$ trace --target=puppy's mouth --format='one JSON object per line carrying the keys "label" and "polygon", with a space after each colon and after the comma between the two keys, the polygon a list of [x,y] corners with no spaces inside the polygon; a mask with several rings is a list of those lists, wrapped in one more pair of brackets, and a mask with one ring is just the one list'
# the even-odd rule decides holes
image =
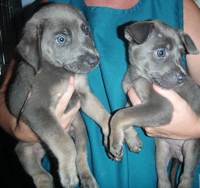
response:
{"label": "puppy's mouth", "polygon": [[163,88],[168,89],[172,89],[178,86],[182,86],[180,85],[184,84],[185,78],[186,80],[186,75],[184,73],[180,72],[172,72],[170,73],[166,73],[163,75],[159,75],[153,76],[152,74],[152,82]]}
{"label": "puppy's mouth", "polygon": [[89,72],[95,68],[99,63],[99,57],[97,55],[83,56],[85,55],[81,56],[80,56],[77,61],[72,62],[74,63],[66,64],[64,65],[64,69],[66,69],[68,71],[75,73],[81,74],[85,74]]}

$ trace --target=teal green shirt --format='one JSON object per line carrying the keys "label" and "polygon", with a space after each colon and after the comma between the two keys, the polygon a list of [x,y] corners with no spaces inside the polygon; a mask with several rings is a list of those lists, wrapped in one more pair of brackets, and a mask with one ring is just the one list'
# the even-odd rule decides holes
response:
{"label": "teal green shirt", "polygon": [[[120,108],[125,106],[127,98],[122,89],[122,80],[127,69],[127,60],[124,43],[119,37],[118,31],[118,27],[123,24],[132,21],[137,21],[153,19],[158,19],[176,28],[183,28],[183,0],[169,0],[165,1],[161,0],[142,0],[133,8],[126,10],[120,10],[103,7],[88,7],[85,5],[83,0],[54,0],[54,2],[67,3],[73,5],[83,11],[87,18],[92,30],[96,46],[100,54],[100,63],[99,67],[89,74],[89,82],[93,92],[109,112],[112,112]],[[85,115],[83,115],[88,131],[88,155],[91,169],[100,187],[101,188],[155,188],[157,184],[157,180],[155,158],[155,149],[154,140],[144,135],[143,131],[141,129],[137,129],[140,137],[143,142],[143,150],[138,154],[133,153],[128,150],[127,146],[124,146],[124,156],[122,162],[115,162],[109,159],[102,143],[102,135],[98,125]],[[198,177],[196,179],[194,187],[198,188]]]}

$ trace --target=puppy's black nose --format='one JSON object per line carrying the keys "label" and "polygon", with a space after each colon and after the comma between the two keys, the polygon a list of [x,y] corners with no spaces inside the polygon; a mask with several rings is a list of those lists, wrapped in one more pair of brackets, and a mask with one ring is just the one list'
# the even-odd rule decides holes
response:
{"label": "puppy's black nose", "polygon": [[93,56],[89,56],[87,59],[88,64],[92,67],[96,66],[97,65],[99,61],[99,57],[95,55],[91,55]]}
{"label": "puppy's black nose", "polygon": [[183,83],[183,82],[185,78],[185,74],[181,72],[179,72],[176,74],[177,80],[178,85],[179,84]]}

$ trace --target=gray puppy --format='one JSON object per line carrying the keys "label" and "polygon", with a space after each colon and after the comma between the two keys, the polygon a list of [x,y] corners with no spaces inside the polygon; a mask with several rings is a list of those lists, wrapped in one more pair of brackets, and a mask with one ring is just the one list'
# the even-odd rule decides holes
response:
{"label": "gray puppy", "polygon": [[97,184],[90,171],[87,160],[86,147],[86,138],[87,136],[85,126],[79,112],[75,117],[70,128],[66,132],[62,129],[55,115],[55,108],[60,98],[66,90],[71,75],[75,77],[75,91],[68,107],[72,108],[80,101],[82,111],[95,120],[101,127],[106,139],[108,132],[108,121],[110,116],[89,89],[86,72],[87,73],[97,66],[99,57],[94,45],[86,19],[81,12],[67,5],[51,4],[45,6],[35,13],[25,26],[23,35],[17,47],[22,58],[17,67],[13,81],[9,89],[8,104],[11,113],[28,124],[37,135],[42,142],[34,144],[20,142],[16,147],[16,152],[22,164],[26,171],[33,179],[35,186],[41,188],[46,188],[53,187],[52,178],[41,166],[41,159],[45,153],[41,143],[48,147],[58,160],[58,170],[62,186],[67,188],[77,186],[79,177],[82,187],[97,188]]}
{"label": "gray puppy", "polygon": [[[110,152],[114,159],[119,160],[121,159],[123,154],[122,150],[124,138],[126,138],[125,132],[133,125],[141,127],[146,127],[151,125],[158,126],[169,123],[172,117],[173,107],[168,100],[154,91],[152,87],[152,83],[156,84],[167,89],[172,89],[185,99],[199,117],[200,115],[200,88],[186,73],[180,65],[182,55],[186,53],[193,54],[197,54],[198,50],[190,37],[185,33],[174,29],[158,21],[147,21],[128,25],[125,29],[125,37],[128,41],[128,51],[130,64],[126,75],[123,84],[126,93],[129,88],[133,87],[142,101],[142,104],[138,106],[125,108],[115,113],[111,120],[111,131],[109,139],[110,143],[109,146]],[[167,168],[169,162],[172,158],[176,158],[184,163],[183,173],[180,180],[179,188],[188,188],[192,187],[194,172],[196,166],[199,158],[200,146],[200,142],[198,139],[194,140],[177,140],[156,138],[156,149],[158,180],[158,186],[161,188],[170,188],[171,184],[168,177]]]}

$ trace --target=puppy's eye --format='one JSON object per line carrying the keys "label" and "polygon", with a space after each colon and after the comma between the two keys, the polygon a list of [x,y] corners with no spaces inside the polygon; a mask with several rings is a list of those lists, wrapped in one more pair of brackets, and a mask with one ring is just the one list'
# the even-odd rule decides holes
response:
{"label": "puppy's eye", "polygon": [[65,44],[66,40],[66,36],[63,34],[57,34],[56,37],[55,42],[56,40],[56,42],[59,46],[63,46]]}
{"label": "puppy's eye", "polygon": [[162,59],[166,57],[168,53],[167,54],[167,49],[165,48],[159,48],[154,51],[154,55],[158,58]]}
{"label": "puppy's eye", "polygon": [[72,35],[70,31],[67,30],[61,33],[56,34],[55,37],[55,41],[57,46],[62,47],[70,44],[72,40]]}
{"label": "puppy's eye", "polygon": [[85,24],[81,24],[81,30],[87,35],[89,35],[90,31],[88,26]]}

